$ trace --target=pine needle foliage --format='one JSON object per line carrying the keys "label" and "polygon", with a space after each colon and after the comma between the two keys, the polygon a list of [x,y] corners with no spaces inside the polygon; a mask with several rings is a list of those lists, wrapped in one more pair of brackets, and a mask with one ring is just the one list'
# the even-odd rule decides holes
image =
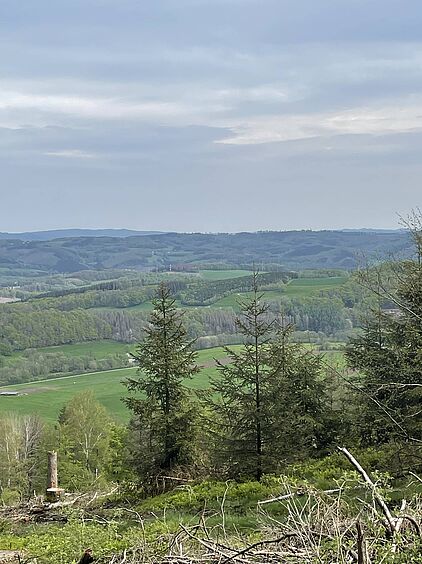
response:
{"label": "pine needle foliage", "polygon": [[218,362],[219,377],[212,380],[212,393],[207,397],[215,417],[214,426],[219,452],[232,477],[254,477],[259,481],[265,473],[276,472],[288,461],[300,459],[304,456],[313,455],[321,442],[323,423],[327,407],[324,381],[321,376],[322,368],[321,359],[299,345],[290,343],[291,326],[279,327],[271,317],[268,308],[259,292],[256,273],[251,298],[241,303],[241,312],[237,320],[238,331],[244,336],[244,345],[239,352],[226,347],[229,363]]}
{"label": "pine needle foliage", "polygon": [[[379,307],[370,311],[362,334],[349,343],[346,353],[350,367],[359,370],[362,375],[361,413],[362,417],[361,435],[364,444],[379,444],[395,440],[404,440],[420,444],[422,437],[421,401],[422,397],[422,213],[417,209],[405,222],[413,242],[414,256],[405,260],[396,260],[391,262],[392,279],[389,285],[392,289],[387,288],[382,271],[374,267],[361,274],[362,281],[379,299]],[[392,303],[386,311],[383,303]]]}
{"label": "pine needle foliage", "polygon": [[182,314],[177,308],[169,288],[162,282],[157,291],[144,340],[138,345],[134,357],[139,367],[137,378],[128,379],[125,383],[131,395],[123,400],[134,415],[134,427],[137,433],[137,469],[143,477],[154,477],[162,471],[168,471],[179,465],[188,464],[192,453],[196,408],[184,383],[187,379],[191,379],[200,370],[196,364],[196,354],[192,349],[193,341],[189,340],[182,319]]}

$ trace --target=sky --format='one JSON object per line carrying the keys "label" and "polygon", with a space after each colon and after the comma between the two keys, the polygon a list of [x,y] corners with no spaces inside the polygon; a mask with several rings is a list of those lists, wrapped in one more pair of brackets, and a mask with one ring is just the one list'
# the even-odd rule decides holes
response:
{"label": "sky", "polygon": [[398,218],[422,204],[422,2],[416,0],[4,0],[0,1],[0,231],[22,231],[78,227],[186,231],[220,231],[397,227]]}

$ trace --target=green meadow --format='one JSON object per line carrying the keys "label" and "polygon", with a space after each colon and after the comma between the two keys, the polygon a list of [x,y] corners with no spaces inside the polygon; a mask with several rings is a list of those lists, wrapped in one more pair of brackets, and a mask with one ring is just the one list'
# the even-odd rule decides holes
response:
{"label": "green meadow", "polygon": [[[15,397],[0,397],[0,412],[14,412],[20,414],[38,414],[44,419],[50,421],[56,421],[61,408],[75,395],[88,390],[93,391],[97,400],[104,405],[115,420],[121,422],[127,421],[131,415],[120,399],[127,394],[122,381],[136,375],[136,367],[119,369],[62,377],[15,385],[1,387],[0,391],[13,390],[23,394]],[[208,387],[210,378],[217,375],[214,359],[221,359],[225,357],[225,352],[223,348],[219,347],[198,351],[198,364],[202,365],[201,371],[191,380],[186,383],[193,389],[204,389]],[[340,368],[344,365],[344,358],[341,351],[331,351],[324,354],[326,362]],[[76,354],[75,349],[83,350],[87,344],[57,347],[67,354]],[[239,350],[240,345],[235,345],[231,348]],[[107,346],[108,342],[102,342],[103,347]],[[128,345],[119,345],[124,349]]]}
{"label": "green meadow", "polygon": [[[100,360],[114,354],[119,354],[133,352],[136,346],[109,340],[101,340],[99,341],[93,341],[64,345],[44,347],[35,349],[37,353],[60,353],[70,357],[75,357],[88,356],[94,358],[92,359]],[[3,357],[6,363],[12,363],[28,353],[24,351],[18,351],[13,353],[10,357]]]}
{"label": "green meadow", "polygon": [[201,278],[208,281],[213,281],[231,279],[251,275],[253,271],[243,270],[201,270],[199,273]]}
{"label": "green meadow", "polygon": [[134,346],[109,340],[103,340],[101,341],[96,341],[67,345],[46,347],[37,349],[37,352],[54,353],[62,353],[71,356],[77,356],[92,355],[98,359],[104,358],[112,354],[115,354],[133,351]]}
{"label": "green meadow", "polygon": [[[282,296],[295,297],[306,297],[314,295],[322,291],[331,290],[339,287],[346,282],[347,277],[327,277],[325,278],[300,278],[292,280],[279,290],[263,291],[264,299],[268,301],[278,301]],[[247,292],[245,293],[234,293],[215,302],[211,307],[231,307],[237,309],[239,300],[251,297],[251,293]]]}
{"label": "green meadow", "polygon": [[[63,405],[78,393],[90,390],[94,392],[96,399],[102,403],[116,420],[125,421],[129,419],[129,412],[120,400],[127,392],[121,380],[135,376],[136,368],[119,369],[69,376],[9,386],[1,387],[0,391],[15,390],[22,394],[15,397],[0,397],[0,413],[12,411],[21,414],[37,414],[46,420],[55,421]],[[208,386],[210,376],[215,375],[214,358],[221,358],[225,356],[224,350],[220,347],[216,348],[203,350],[198,352],[198,364],[205,365],[194,379],[187,382],[192,389],[200,389]],[[81,345],[69,345],[68,348],[75,354],[75,349],[83,350],[86,344]],[[63,352],[70,353],[65,347],[55,347],[55,349],[62,348]]]}
{"label": "green meadow", "polygon": [[285,291],[284,294],[293,297],[298,297],[312,295],[318,292],[336,289],[343,285],[348,279],[346,276],[339,276],[337,277],[313,278],[300,278],[291,280],[285,287]]}

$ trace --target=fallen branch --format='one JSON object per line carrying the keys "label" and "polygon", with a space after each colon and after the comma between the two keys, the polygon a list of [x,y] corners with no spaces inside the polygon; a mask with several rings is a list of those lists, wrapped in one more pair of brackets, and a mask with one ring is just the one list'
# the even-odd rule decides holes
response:
{"label": "fallen branch", "polygon": [[256,548],[264,546],[270,544],[277,544],[289,538],[293,537],[298,536],[299,532],[290,532],[292,533],[287,533],[280,537],[276,539],[260,541],[255,543],[236,553],[225,560],[224,560],[222,564],[226,564],[247,553]]}
{"label": "fallen branch", "polygon": [[[292,498],[292,497],[297,496],[301,496],[313,493],[309,490],[300,490],[300,491],[288,493],[277,497],[265,500],[258,501],[258,505],[263,505]],[[322,491],[317,493],[330,494],[337,493],[341,491],[340,487],[335,489],[331,489]]]}
{"label": "fallen branch", "polygon": [[389,532],[392,536],[396,531],[396,520],[391,513],[383,498],[379,493],[375,485],[372,481],[367,473],[364,469],[354,457],[346,448],[342,447],[338,447],[338,450],[344,454],[362,477],[363,479],[370,487],[375,500],[378,505],[383,513],[387,521]]}

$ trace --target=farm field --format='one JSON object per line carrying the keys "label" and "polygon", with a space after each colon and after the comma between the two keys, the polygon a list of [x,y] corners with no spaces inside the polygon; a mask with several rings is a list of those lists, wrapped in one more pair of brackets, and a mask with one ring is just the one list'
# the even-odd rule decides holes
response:
{"label": "farm field", "polygon": [[36,414],[48,421],[56,421],[61,408],[75,395],[84,391],[92,390],[97,400],[101,402],[115,419],[120,422],[128,420],[129,414],[120,399],[124,394],[125,390],[120,381],[134,374],[135,369],[129,368],[64,377],[4,387],[0,391],[15,390],[25,395],[14,397],[0,397],[0,413],[14,412],[21,415]]}
{"label": "farm field", "polygon": [[[88,356],[98,360],[114,354],[120,354],[133,351],[136,346],[109,340],[102,340],[98,341],[94,341],[64,345],[36,348],[37,353],[61,353],[71,357]],[[16,359],[26,354],[23,350],[18,352],[14,352],[10,357],[3,357],[8,362],[12,362]]]}
{"label": "farm field", "polygon": [[300,278],[291,280],[285,287],[285,295],[293,297],[305,296],[313,294],[316,292],[335,289],[343,285],[347,281],[348,277],[344,276],[335,276],[337,277],[313,278]]}
{"label": "farm field", "polygon": [[[28,414],[35,413],[47,420],[55,421],[62,406],[75,395],[83,391],[92,390],[97,400],[101,402],[115,419],[119,421],[129,420],[129,412],[120,400],[126,391],[121,382],[126,378],[133,376],[137,368],[125,368],[99,372],[89,373],[2,387],[1,391],[14,390],[27,394],[22,396],[12,397],[0,397],[0,413],[12,411],[21,414]],[[205,388],[208,384],[210,376],[217,373],[214,365],[214,358],[221,358],[225,356],[224,350],[221,347],[203,350],[198,352],[198,364],[206,365],[194,380],[189,381],[189,385],[194,389]],[[85,345],[69,345],[69,347],[76,347]]]}
{"label": "farm field", "polygon": [[106,340],[102,341],[96,341],[67,345],[46,347],[37,349],[38,352],[53,353],[62,353],[71,356],[80,356],[92,354],[96,358],[100,359],[112,354],[132,351],[134,347],[130,345],[110,340]]}
{"label": "farm field", "polygon": [[200,270],[199,273],[200,277],[208,281],[213,281],[231,279],[251,275],[253,271],[243,270]]}
{"label": "farm field", "polygon": [[[131,416],[121,400],[127,391],[121,382],[126,378],[135,376],[136,368],[125,368],[113,370],[89,373],[1,387],[0,391],[13,390],[25,394],[17,397],[0,397],[0,413],[13,412],[23,415],[28,414],[37,414],[47,421],[56,421],[61,408],[75,395],[84,391],[92,390],[97,400],[103,404],[115,420],[121,422],[127,421]],[[208,386],[210,378],[218,374],[214,363],[215,358],[221,359],[225,357],[224,349],[220,347],[198,351],[198,361],[203,367],[200,373],[193,379],[187,382],[192,389],[203,389]],[[324,354],[327,362],[341,368],[344,364],[342,351],[331,351]],[[235,345],[229,348],[240,349],[240,345]],[[69,348],[85,345],[68,345]]]}
{"label": "farm field", "polygon": [[[135,375],[136,368],[120,369],[65,377],[5,387],[0,390],[15,390],[26,395],[15,397],[0,397],[0,413],[12,411],[19,414],[36,414],[49,421],[56,421],[61,408],[76,394],[89,390],[93,391],[96,398],[109,412],[116,421],[123,422],[128,420],[131,415],[120,399],[127,393],[122,380]],[[197,377],[194,387],[198,389],[205,387],[210,375],[216,369],[204,368]]]}
{"label": "farm field", "polygon": [[[282,296],[295,297],[305,297],[314,295],[321,291],[338,288],[347,281],[347,277],[328,277],[324,278],[300,278],[291,280],[281,291],[271,291],[263,292],[265,300],[269,301],[274,300],[279,300]],[[239,299],[250,297],[252,293],[234,293],[215,302],[211,307],[227,307],[238,308],[238,303]]]}
{"label": "farm field", "polygon": [[[304,278],[292,279],[281,291],[268,291],[263,293],[266,300],[273,301],[279,300],[281,296],[298,297],[305,297],[314,295],[321,291],[338,288],[347,281],[347,276],[340,276],[336,277],[314,278]],[[191,306],[183,304],[176,300],[177,306],[186,309],[202,307],[213,308],[231,308],[238,309],[238,300],[244,298],[250,297],[252,293],[233,293],[219,300],[208,306]],[[228,271],[201,271],[201,277],[209,281],[227,279],[250,275],[252,272],[239,270],[232,270]],[[153,309],[152,303],[149,301],[141,304],[124,308],[127,311],[143,311],[148,312]],[[104,311],[114,311],[119,308],[106,307],[102,308],[93,308],[93,310]]]}

